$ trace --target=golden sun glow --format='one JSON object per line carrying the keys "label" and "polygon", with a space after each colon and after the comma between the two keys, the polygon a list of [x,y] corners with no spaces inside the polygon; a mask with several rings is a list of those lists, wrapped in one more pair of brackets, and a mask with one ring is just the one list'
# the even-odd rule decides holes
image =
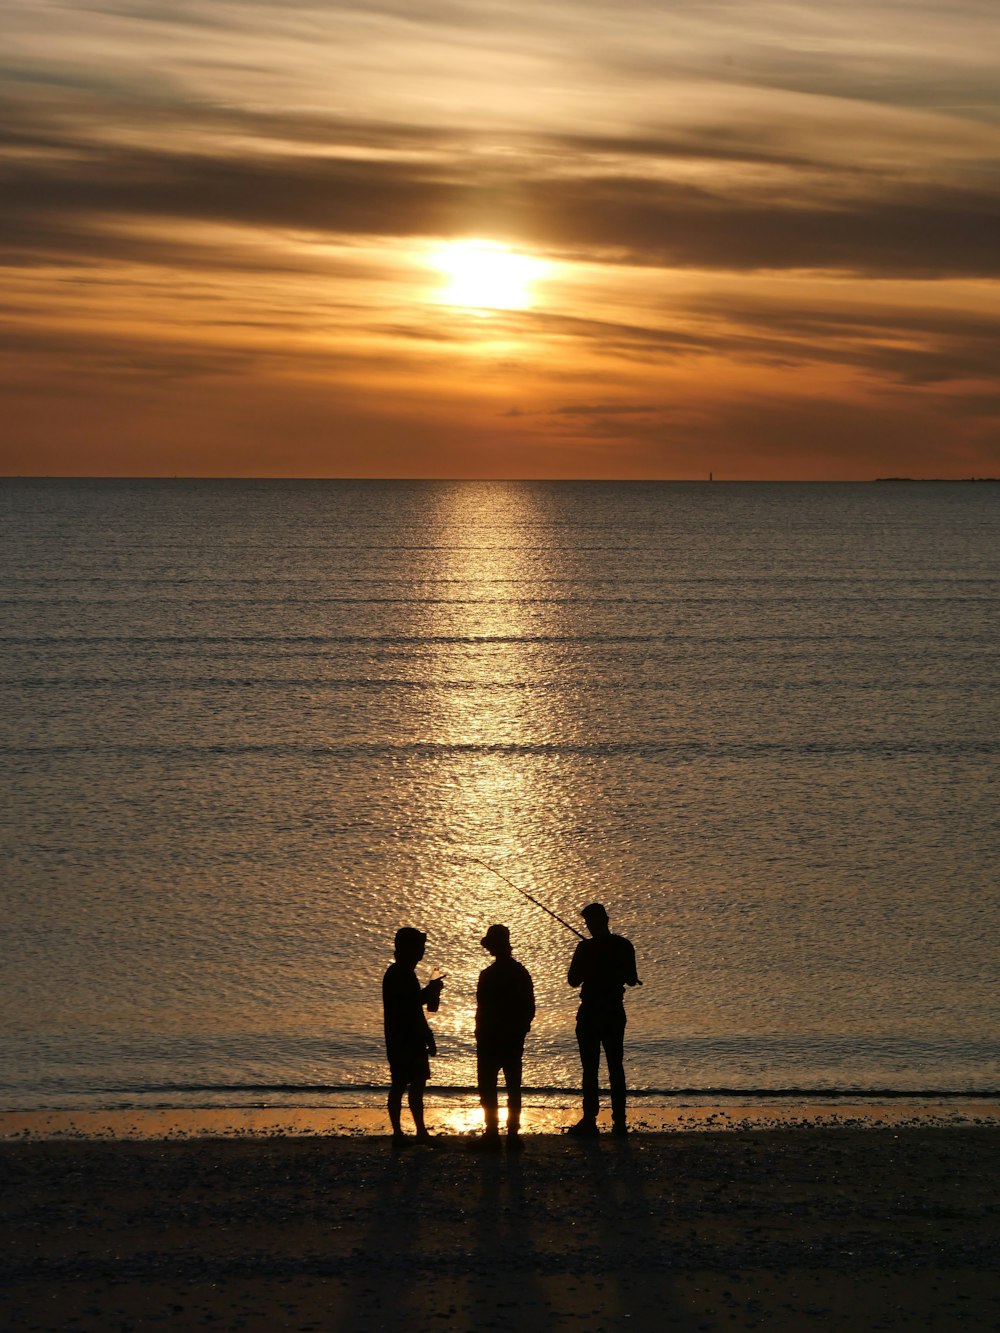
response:
{"label": "golden sun glow", "polygon": [[466,240],[447,244],[434,253],[431,262],[447,279],[437,299],[444,304],[466,308],[482,313],[491,310],[520,310],[530,308],[533,302],[532,283],[547,270],[545,262],[532,256],[513,251],[503,244],[480,240]]}

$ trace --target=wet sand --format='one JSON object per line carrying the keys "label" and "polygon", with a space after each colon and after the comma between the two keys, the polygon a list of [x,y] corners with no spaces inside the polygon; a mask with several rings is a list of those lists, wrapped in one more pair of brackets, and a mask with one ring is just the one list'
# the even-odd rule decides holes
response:
{"label": "wet sand", "polygon": [[677,1132],[581,1142],[551,1134],[529,1136],[523,1154],[472,1154],[461,1135],[395,1152],[387,1139],[367,1136],[101,1141],[48,1140],[0,1143],[5,1327],[20,1330],[236,1329],[363,1330],[630,1330],[1000,1329],[1000,1208],[997,1201],[1000,1127],[758,1129],[718,1133]]}

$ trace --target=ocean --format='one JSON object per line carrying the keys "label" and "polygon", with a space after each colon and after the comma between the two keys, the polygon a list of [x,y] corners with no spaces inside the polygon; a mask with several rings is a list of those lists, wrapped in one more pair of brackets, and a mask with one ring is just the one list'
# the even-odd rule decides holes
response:
{"label": "ocean", "polygon": [[626,1066],[631,1086],[648,1097],[707,1094],[990,1093],[1000,1089],[997,885],[1000,880],[1000,488],[986,483],[856,484],[9,480],[0,484],[0,764],[4,963],[0,1025],[0,1109],[379,1104],[386,1084],[379,987],[397,926],[416,925],[430,936],[421,975],[446,972],[431,1092],[473,1101],[475,988],[486,926],[502,921],[535,980],[539,1010],[526,1053],[525,1079],[535,1099],[572,1099],[580,1077],[567,968],[575,937],[499,877],[503,875],[580,929],[579,908],[597,899],[636,948],[643,987],[629,994]]}

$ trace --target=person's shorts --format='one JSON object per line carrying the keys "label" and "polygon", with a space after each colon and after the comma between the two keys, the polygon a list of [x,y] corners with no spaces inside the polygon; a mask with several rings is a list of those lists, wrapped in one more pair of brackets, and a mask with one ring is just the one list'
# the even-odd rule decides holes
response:
{"label": "person's shorts", "polygon": [[387,1053],[392,1083],[397,1085],[428,1081],[430,1077],[430,1067],[427,1051],[423,1048],[392,1050]]}
{"label": "person's shorts", "polygon": [[524,1038],[518,1040],[501,1043],[483,1042],[477,1043],[477,1063],[481,1066],[487,1068],[493,1067],[499,1070],[510,1064],[523,1060]]}
{"label": "person's shorts", "polygon": [[585,1006],[581,1005],[577,1013],[576,1032],[578,1038],[598,1039],[603,1043],[606,1038],[621,1040],[627,1023],[627,1016],[623,1005],[593,1006]]}

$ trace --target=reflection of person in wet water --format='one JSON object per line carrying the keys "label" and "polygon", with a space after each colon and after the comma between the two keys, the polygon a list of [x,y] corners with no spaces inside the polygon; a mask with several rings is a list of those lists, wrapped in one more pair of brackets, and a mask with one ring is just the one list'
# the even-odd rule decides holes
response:
{"label": "reflection of person in wet water", "polygon": [[582,1067],[583,1116],[569,1133],[586,1136],[598,1134],[600,1051],[603,1045],[608,1068],[614,1134],[627,1135],[626,1110],[626,1083],[623,1064],[623,1050],[626,1016],[623,1000],[625,986],[633,987],[638,984],[634,947],[626,938],[610,933],[608,914],[602,904],[594,903],[583,909],[582,915],[592,938],[581,940],[575,951],[568,973],[569,985],[581,988],[581,1001],[577,1016],[576,1031]]}
{"label": "reflection of person in wet water", "polygon": [[532,979],[526,968],[512,956],[509,929],[503,925],[491,925],[480,943],[496,960],[481,972],[477,987],[476,1033],[477,1051],[477,1078],[485,1125],[483,1137],[474,1141],[474,1146],[488,1149],[499,1147],[498,1075],[502,1068],[506,1086],[508,1111],[507,1140],[509,1148],[520,1148],[521,1085],[524,1042],[536,1012]]}
{"label": "reflection of person in wet water", "polygon": [[416,964],[424,957],[426,934],[412,927],[403,927],[396,932],[394,947],[395,962],[385,972],[382,985],[386,1050],[390,1069],[390,1085],[388,1108],[394,1141],[404,1139],[401,1123],[402,1097],[406,1091],[418,1141],[427,1141],[429,1137],[424,1120],[424,1090],[430,1076],[429,1055],[436,1055],[436,1042],[423,1011],[424,1003],[436,1008],[443,983],[442,979],[433,980],[421,989],[415,973]]}

